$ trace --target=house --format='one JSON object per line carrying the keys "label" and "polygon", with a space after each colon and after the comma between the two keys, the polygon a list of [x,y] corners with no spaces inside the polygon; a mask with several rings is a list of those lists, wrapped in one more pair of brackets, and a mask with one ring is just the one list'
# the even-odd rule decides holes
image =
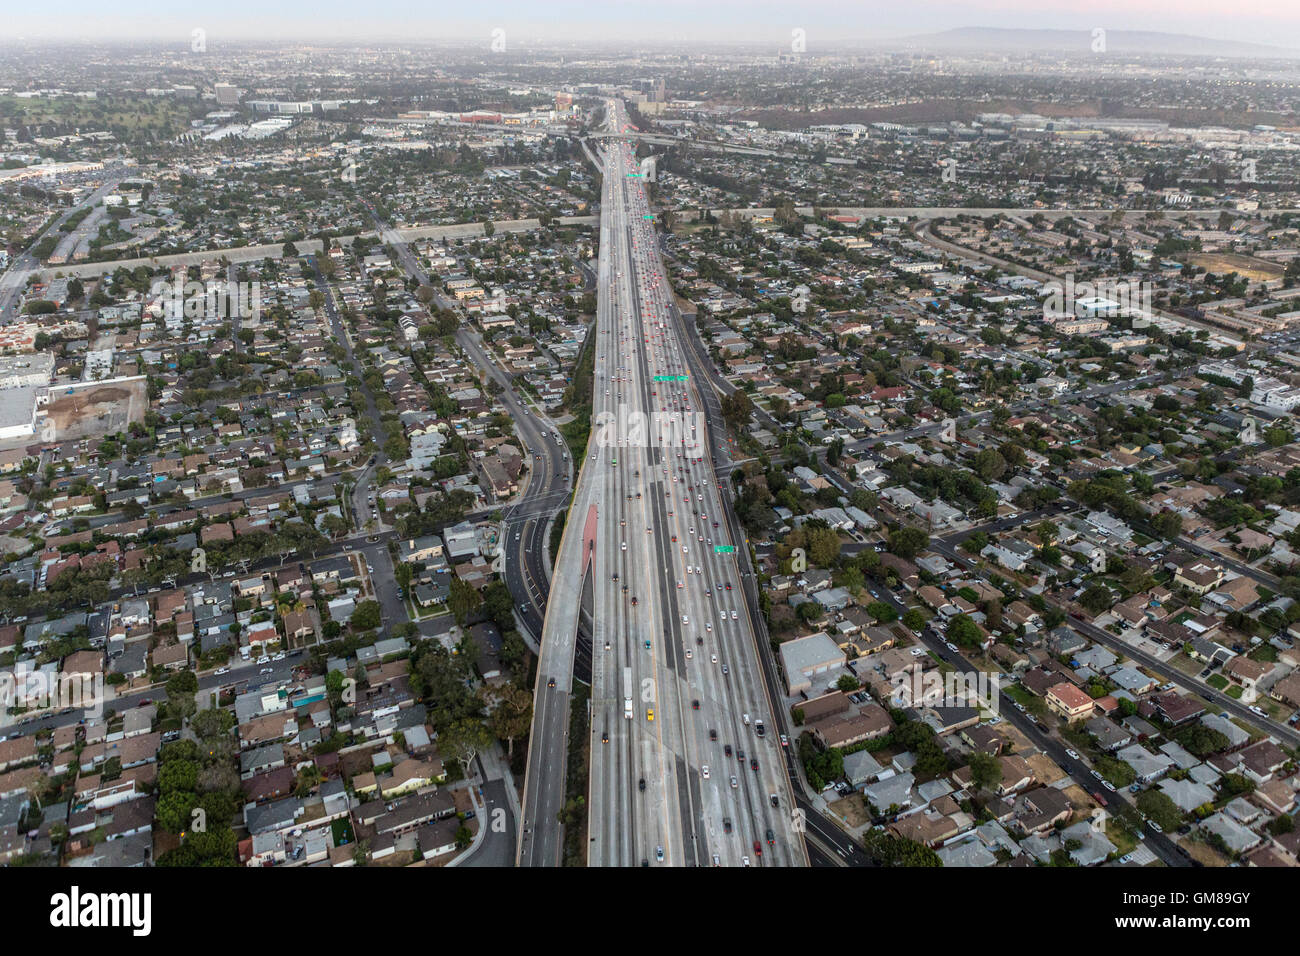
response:
{"label": "house", "polygon": [[1137,782],[1150,783],[1165,775],[1175,764],[1173,759],[1162,753],[1151,753],[1139,744],[1132,744],[1115,752],[1115,756],[1127,764],[1134,770]]}
{"label": "house", "polygon": [[877,739],[890,732],[894,724],[886,710],[877,704],[872,703],[865,706],[858,713],[848,712],[827,716],[809,725],[808,729],[825,748],[843,748],[867,740]]}
{"label": "house", "polygon": [[1061,791],[1053,787],[1039,787],[1017,796],[1013,804],[1012,826],[1023,834],[1039,833],[1052,827],[1058,822],[1066,820],[1072,815],[1072,807],[1069,798]]}
{"label": "house", "polygon": [[1180,565],[1175,572],[1174,581],[1198,596],[1204,595],[1218,587],[1223,581],[1223,569],[1204,560],[1196,559]]}
{"label": "house", "polygon": [[1185,723],[1204,713],[1204,706],[1173,691],[1168,691],[1145,698],[1139,704],[1139,714],[1145,717],[1155,716],[1175,726]]}
{"label": "house", "polygon": [[1068,682],[1061,682],[1048,688],[1045,698],[1048,708],[1068,721],[1085,720],[1092,715],[1094,706],[1092,698],[1080,688]]}

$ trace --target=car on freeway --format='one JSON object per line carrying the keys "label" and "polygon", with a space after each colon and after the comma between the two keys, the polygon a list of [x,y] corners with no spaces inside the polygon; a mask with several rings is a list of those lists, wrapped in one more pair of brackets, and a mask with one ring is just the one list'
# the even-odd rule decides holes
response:
{"label": "car on freeway", "polygon": [[553,688],[557,685],[554,676],[548,679],[547,684],[548,688]]}
{"label": "car on freeway", "polygon": [[701,775],[704,779],[708,779],[710,776],[710,770],[708,765],[703,765],[701,768]]}
{"label": "car on freeway", "polygon": [[732,789],[738,788],[738,781],[736,775],[730,775],[730,785]]}

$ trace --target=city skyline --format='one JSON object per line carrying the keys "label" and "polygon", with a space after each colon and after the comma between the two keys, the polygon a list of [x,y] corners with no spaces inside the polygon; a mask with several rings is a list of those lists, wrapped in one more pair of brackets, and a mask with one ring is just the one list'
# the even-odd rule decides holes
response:
{"label": "city skyline", "polygon": [[437,42],[483,40],[485,50],[494,30],[502,30],[517,43],[681,43],[690,45],[760,43],[788,46],[791,30],[804,30],[810,52],[855,43],[893,42],[959,28],[1002,28],[1008,25],[1027,30],[1148,31],[1300,49],[1300,7],[1276,0],[1225,13],[1221,5],[1202,2],[1188,4],[1162,0],[1080,2],[1073,0],[1032,3],[1021,0],[981,0],[959,3],[863,4],[834,0],[796,7],[767,0],[751,3],[726,0],[704,4],[670,0],[656,4],[650,17],[644,4],[612,3],[593,11],[589,5],[570,0],[547,5],[547,16],[539,16],[535,5],[519,2],[481,3],[470,17],[458,5],[435,5],[413,12],[389,0],[367,5],[364,10],[336,0],[307,4],[294,1],[269,17],[259,3],[237,0],[218,9],[195,5],[186,10],[152,0],[136,0],[107,15],[90,0],[71,0],[56,23],[37,11],[9,14],[10,37],[16,40],[160,40],[187,37],[194,28],[204,29],[211,40],[311,40]]}

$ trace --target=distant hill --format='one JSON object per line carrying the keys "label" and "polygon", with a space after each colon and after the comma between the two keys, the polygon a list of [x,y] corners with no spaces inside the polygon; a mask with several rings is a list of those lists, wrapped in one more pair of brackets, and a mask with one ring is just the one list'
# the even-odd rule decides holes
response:
{"label": "distant hill", "polygon": [[[1070,51],[1086,54],[1093,48],[1091,30],[1069,30],[962,27],[936,33],[900,38],[889,45],[923,50],[977,52],[984,51],[1051,52]],[[1300,49],[1171,33],[1144,31],[1106,30],[1106,53],[1213,57],[1300,58]]]}

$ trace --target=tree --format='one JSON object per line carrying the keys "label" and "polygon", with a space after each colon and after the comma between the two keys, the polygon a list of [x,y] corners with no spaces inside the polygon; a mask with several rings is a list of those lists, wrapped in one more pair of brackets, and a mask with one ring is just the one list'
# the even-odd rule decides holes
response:
{"label": "tree", "polygon": [[1001,765],[998,758],[982,750],[974,750],[971,755],[969,761],[972,782],[976,787],[986,790],[992,790],[1000,784],[1002,777]]}
{"label": "tree", "polygon": [[1004,475],[1007,469],[1007,462],[997,450],[989,448],[981,451],[973,458],[974,469],[981,479],[987,482],[996,481]]}
{"label": "tree", "polygon": [[1136,797],[1136,804],[1139,810],[1156,823],[1164,830],[1172,832],[1181,825],[1183,817],[1182,813],[1177,806],[1167,794],[1155,789],[1149,789],[1142,792]]}
{"label": "tree", "polygon": [[380,628],[382,621],[382,612],[379,603],[373,600],[366,600],[357,604],[349,620],[349,624],[354,632],[358,632]]}
{"label": "tree", "polygon": [[947,636],[955,644],[968,647],[977,647],[982,641],[983,635],[975,621],[966,614],[962,613],[954,616],[948,625]]}
{"label": "tree", "polygon": [[907,610],[902,617],[902,621],[904,625],[914,632],[918,632],[922,630],[926,621],[925,613],[919,608],[913,607]]}
{"label": "tree", "polygon": [[724,419],[732,430],[739,432],[749,423],[753,409],[752,402],[747,393],[742,390],[738,390],[722,398],[721,403],[721,408]]}
{"label": "tree", "polygon": [[865,609],[879,624],[885,624],[893,621],[898,618],[898,613],[892,605],[882,601],[873,601],[868,604]]}
{"label": "tree", "polygon": [[453,577],[450,584],[450,591],[447,604],[452,611],[458,626],[464,628],[470,615],[477,611],[483,600],[482,596],[476,588],[457,577]]}
{"label": "tree", "polygon": [[901,526],[891,531],[889,537],[889,550],[894,554],[906,560],[911,560],[929,545],[929,535],[919,529],[907,526]]}
{"label": "tree", "polygon": [[472,763],[479,752],[492,745],[493,738],[487,727],[482,721],[472,718],[464,718],[453,723],[438,734],[439,751],[444,756],[459,761],[464,773],[468,774],[471,770]]}
{"label": "tree", "polygon": [[1182,533],[1183,525],[1183,519],[1181,515],[1172,511],[1162,511],[1151,519],[1152,528],[1166,540],[1174,540]]}
{"label": "tree", "polygon": [[508,587],[503,581],[498,580],[491,583],[484,590],[482,596],[482,604],[484,613],[491,619],[503,633],[514,626],[514,603]]}
{"label": "tree", "polygon": [[165,685],[167,696],[167,708],[170,715],[184,719],[195,713],[196,709],[195,695],[198,688],[197,679],[193,671],[183,671],[170,678]]}
{"label": "tree", "polygon": [[531,725],[533,709],[532,693],[525,688],[515,684],[507,684],[500,690],[486,693],[486,702],[490,707],[490,725],[493,733],[499,738],[507,741],[509,755],[513,757],[513,743],[515,739],[527,733]]}
{"label": "tree", "polygon": [[1080,597],[1080,604],[1094,616],[1106,610],[1111,606],[1112,596],[1110,589],[1102,585],[1095,584],[1088,587]]}

